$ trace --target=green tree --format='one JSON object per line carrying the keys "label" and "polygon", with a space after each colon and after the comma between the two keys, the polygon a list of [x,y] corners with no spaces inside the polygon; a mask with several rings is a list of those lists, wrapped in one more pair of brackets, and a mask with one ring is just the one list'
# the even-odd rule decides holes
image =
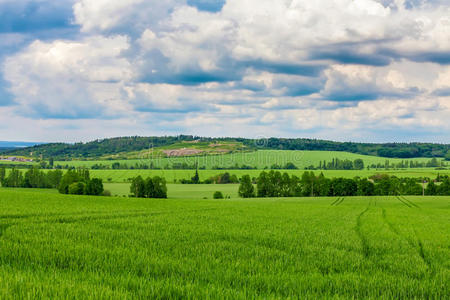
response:
{"label": "green tree", "polygon": [[196,170],[194,177],[191,178],[192,183],[195,184],[199,184],[200,182],[200,180],[198,170]]}
{"label": "green tree", "polygon": [[437,190],[437,194],[443,196],[450,196],[450,180],[448,177],[444,179],[442,183],[438,186]]}
{"label": "green tree", "polygon": [[450,150],[448,150],[445,156],[445,160],[450,161]]}
{"label": "green tree", "polygon": [[138,176],[134,178],[133,177],[132,182],[130,188],[130,192],[133,197],[142,198],[144,198],[146,193],[146,190],[145,183],[142,177],[140,176]]}
{"label": "green tree", "polygon": [[268,197],[269,193],[269,187],[268,176],[267,172],[263,171],[263,173],[262,171],[257,179],[257,196],[260,197]]}
{"label": "green tree", "polygon": [[53,169],[54,165],[54,159],[55,158],[51,157],[49,159],[49,168]]}
{"label": "green tree", "polygon": [[144,180],[145,184],[145,197],[148,198],[155,198],[155,191],[154,187],[153,178],[149,177]]}
{"label": "green tree", "polygon": [[364,161],[361,159],[356,159],[353,164],[355,170],[363,170],[364,168]]}
{"label": "green tree", "polygon": [[330,188],[332,197],[333,196],[356,196],[358,188],[355,180],[343,178],[333,178],[331,181],[331,186]]}
{"label": "green tree", "polygon": [[23,185],[23,177],[22,172],[14,168],[9,172],[9,173],[7,177],[5,178],[4,182],[4,186],[7,187],[22,187]]}
{"label": "green tree", "polygon": [[425,190],[425,195],[436,195],[438,193],[438,189],[434,181],[432,179],[428,184]]}
{"label": "green tree", "polygon": [[75,195],[83,195],[85,190],[85,184],[82,182],[76,182],[71,184],[70,184],[68,188],[68,194]]}
{"label": "green tree", "polygon": [[360,196],[371,196],[375,194],[375,187],[374,183],[366,178],[364,178],[357,181],[357,195]]}
{"label": "green tree", "polygon": [[103,194],[104,188],[102,180],[97,178],[93,178],[86,183],[85,188],[85,192],[83,192],[87,195],[90,195],[99,196]]}
{"label": "green tree", "polygon": [[63,174],[61,170],[53,170],[55,171],[51,171],[47,172],[47,180],[50,188],[58,188],[59,185],[63,176]]}
{"label": "green tree", "polygon": [[153,185],[154,189],[153,198],[167,198],[167,190],[166,181],[164,178],[157,176],[156,175],[153,179]]}
{"label": "green tree", "polygon": [[68,170],[62,177],[60,183],[58,187],[59,192],[63,194],[68,194],[69,192],[69,186],[74,183],[82,181],[78,173],[73,170]]}
{"label": "green tree", "polygon": [[0,167],[0,184],[4,185],[3,184],[4,180],[5,180],[6,174],[6,169],[4,167]]}
{"label": "green tree", "polygon": [[253,185],[251,181],[251,179],[249,175],[244,175],[241,179],[241,181],[238,192],[241,198],[250,198],[255,196],[255,190]]}

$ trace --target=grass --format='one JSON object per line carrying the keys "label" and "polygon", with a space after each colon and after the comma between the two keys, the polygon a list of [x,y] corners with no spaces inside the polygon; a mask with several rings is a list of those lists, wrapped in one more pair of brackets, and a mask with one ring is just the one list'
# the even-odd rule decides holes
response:
{"label": "grass", "polygon": [[[381,163],[383,166],[387,159],[392,163],[397,163],[402,161],[402,159],[389,159],[380,157],[356,154],[346,152],[326,151],[314,151],[263,150],[252,152],[239,152],[230,154],[183,157],[161,158],[152,158],[152,156],[145,155],[138,159],[122,160],[69,161],[57,161],[54,165],[67,165],[77,167],[90,167],[96,164],[101,164],[106,166],[110,166],[117,162],[133,166],[137,164],[144,164],[149,165],[153,163],[154,167],[162,168],[166,166],[170,166],[175,163],[186,163],[189,165],[193,165],[198,162],[198,167],[204,167],[207,169],[211,169],[216,166],[225,167],[232,167],[236,165],[247,165],[261,169],[268,167],[274,164],[283,165],[290,162],[294,163],[298,168],[303,169],[311,165],[318,166],[321,161],[331,162],[334,158],[338,158],[342,160],[348,159],[350,160],[361,159],[368,165]],[[415,158],[413,159],[403,159],[403,161],[412,160],[422,162],[427,162],[431,158]]]}
{"label": "grass", "polygon": [[170,299],[174,298],[203,299],[290,299],[445,299],[450,293],[450,240],[448,219],[450,204],[450,197],[402,197],[400,201],[397,197],[349,198],[342,199],[332,198],[199,200],[179,199],[160,200],[71,196],[0,189],[0,299],[63,298]]}
{"label": "grass", "polygon": [[[225,197],[229,196],[233,198],[238,198],[238,184],[215,184],[207,185],[203,184],[197,185],[169,184],[167,185],[168,191],[168,196],[172,199],[205,199],[203,198],[212,199],[213,197],[213,193],[217,191],[221,191]],[[105,189],[111,191],[112,195],[117,196],[128,196],[130,193],[130,183],[106,183],[104,185]]]}

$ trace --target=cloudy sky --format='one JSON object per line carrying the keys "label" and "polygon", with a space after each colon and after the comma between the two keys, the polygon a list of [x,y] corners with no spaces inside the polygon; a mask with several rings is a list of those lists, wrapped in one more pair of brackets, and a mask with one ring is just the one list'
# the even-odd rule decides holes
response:
{"label": "cloudy sky", "polygon": [[49,141],[84,141],[105,137],[128,135],[160,135],[193,134],[205,136],[282,137],[310,137],[346,141],[417,141],[450,142],[450,3],[446,0],[109,0],[0,0],[0,140]]}

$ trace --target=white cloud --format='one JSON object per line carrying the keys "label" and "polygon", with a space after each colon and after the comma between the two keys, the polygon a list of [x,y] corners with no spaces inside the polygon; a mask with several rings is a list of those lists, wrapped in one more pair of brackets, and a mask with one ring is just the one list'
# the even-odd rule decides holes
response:
{"label": "white cloud", "polygon": [[450,61],[450,6],[442,1],[439,6],[418,1],[350,0],[228,0],[221,11],[214,13],[202,11],[187,5],[185,0],[76,0],[73,6],[74,22],[82,27],[80,35],[72,40],[36,41],[5,60],[3,71],[15,97],[16,113],[34,118],[51,119],[84,118],[110,118],[139,127],[188,133],[228,135],[252,135],[256,132],[266,132],[276,135],[293,135],[307,132],[330,138],[340,136],[339,129],[349,136],[362,136],[360,132],[377,128],[406,130],[417,123],[424,131],[447,127],[445,114],[449,112],[450,76],[448,65]]}
{"label": "white cloud", "polygon": [[16,102],[20,104],[19,113],[36,117],[59,118],[103,117],[106,110],[113,114],[120,106],[120,90],[121,82],[132,79],[132,75],[128,61],[120,56],[129,46],[127,37],[119,36],[108,38],[98,36],[86,39],[80,42],[64,41],[56,41],[49,43],[36,41],[23,51],[8,58],[4,65],[5,79],[11,83],[11,90],[16,97]]}

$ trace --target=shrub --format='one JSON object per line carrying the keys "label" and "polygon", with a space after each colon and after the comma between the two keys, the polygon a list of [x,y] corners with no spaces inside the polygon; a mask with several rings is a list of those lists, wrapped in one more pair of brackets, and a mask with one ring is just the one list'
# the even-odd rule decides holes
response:
{"label": "shrub", "polygon": [[216,199],[224,199],[224,197],[222,193],[223,192],[217,191],[213,194],[213,198]]}

